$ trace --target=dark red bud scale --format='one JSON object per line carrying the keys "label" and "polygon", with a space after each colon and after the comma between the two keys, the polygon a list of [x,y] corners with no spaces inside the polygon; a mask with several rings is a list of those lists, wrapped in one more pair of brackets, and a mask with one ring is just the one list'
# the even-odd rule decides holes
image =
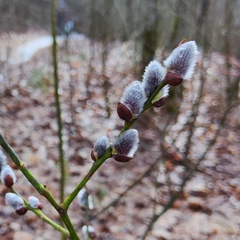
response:
{"label": "dark red bud scale", "polygon": [[96,161],[97,160],[95,154],[94,150],[92,150],[91,153],[91,157],[93,161]]}
{"label": "dark red bud scale", "polygon": [[42,210],[43,207],[41,202],[39,202],[38,205],[38,209],[41,210]]}
{"label": "dark red bud scale", "polygon": [[153,106],[159,108],[163,106],[166,102],[168,97],[162,97],[161,99],[157,101],[152,104]]}
{"label": "dark red bud scale", "polygon": [[21,207],[21,208],[15,211],[18,215],[23,215],[28,211],[26,207]]}
{"label": "dark red bud scale", "polygon": [[172,86],[177,86],[181,84],[183,80],[183,79],[179,74],[169,71],[166,75],[165,79],[166,83]]}
{"label": "dark red bud scale", "polygon": [[131,160],[132,158],[133,157],[126,156],[119,154],[114,154],[113,157],[116,161],[121,162],[127,162]]}
{"label": "dark red bud scale", "polygon": [[179,46],[185,43],[186,43],[186,39],[182,39],[178,45]]}
{"label": "dark red bud scale", "polygon": [[9,188],[13,186],[14,182],[12,177],[10,175],[6,175],[4,179],[4,182],[5,186]]}
{"label": "dark red bud scale", "polygon": [[132,120],[133,117],[131,112],[125,105],[120,102],[118,102],[117,110],[118,116],[122,119],[126,121],[128,121]]}

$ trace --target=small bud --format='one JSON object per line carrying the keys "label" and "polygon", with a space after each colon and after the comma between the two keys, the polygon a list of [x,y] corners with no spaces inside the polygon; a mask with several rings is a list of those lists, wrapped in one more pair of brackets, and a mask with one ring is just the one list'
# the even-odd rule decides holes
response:
{"label": "small bud", "polygon": [[91,210],[95,209],[94,208],[93,198],[92,195],[89,195],[88,198],[88,208]]}
{"label": "small bud", "polygon": [[34,196],[30,196],[28,199],[29,203],[32,208],[39,209],[41,210],[42,208],[42,204],[37,197]]}
{"label": "small bud", "polygon": [[165,103],[169,94],[169,86],[167,85],[163,87],[155,97],[152,101],[153,106],[156,107],[162,107]]}
{"label": "small bud", "polygon": [[118,102],[117,112],[120,118],[126,121],[129,121],[136,117],[140,114],[143,109],[144,104],[146,100],[146,96],[141,82],[137,81],[134,81],[125,88],[123,95],[119,103]]}
{"label": "small bud", "polygon": [[104,136],[100,138],[94,143],[93,151],[92,149],[91,156],[92,160],[96,161],[98,159],[103,155],[110,145],[109,141],[107,137],[108,136]]}
{"label": "small bud", "polygon": [[[174,49],[170,55],[164,62],[165,66],[167,67],[168,71],[175,73],[179,75],[180,76],[176,78],[188,79],[191,78],[196,62],[196,58],[198,53],[197,46],[194,40],[180,44],[177,48]],[[171,78],[173,78],[172,75]]]}
{"label": "small bud", "polygon": [[5,184],[5,186],[9,188],[15,183],[17,179],[12,169],[9,165],[4,165],[6,166],[3,166],[1,173],[1,182]]}
{"label": "small bud", "polygon": [[2,169],[7,163],[7,159],[5,155],[1,149],[0,150],[0,173]]}
{"label": "small bud", "polygon": [[118,102],[117,111],[118,114],[120,118],[126,121],[130,121],[133,117],[133,116],[130,110],[125,105],[120,102]]}
{"label": "small bud", "polygon": [[15,211],[18,215],[23,215],[28,211],[26,207],[23,207]]}
{"label": "small bud", "polygon": [[84,239],[85,240],[89,240],[89,238],[90,236],[90,239],[94,239],[96,238],[96,234],[94,228],[92,226],[88,225],[89,226],[85,225],[82,227],[82,232]]}
{"label": "small bud", "polygon": [[166,102],[168,97],[162,97],[161,99],[153,103],[153,106],[157,108],[159,108],[163,106]]}
{"label": "small bud", "polygon": [[143,80],[142,84],[147,96],[150,96],[158,86],[164,78],[166,73],[165,69],[162,66],[158,61],[154,60],[155,61],[151,61],[145,69],[144,75],[143,76]]}
{"label": "small bud", "polygon": [[122,162],[126,162],[132,159],[134,155],[137,150],[139,141],[138,132],[137,130],[133,129],[129,129],[121,134],[116,140],[113,144],[113,156],[116,161]]}
{"label": "small bud", "polygon": [[13,208],[15,210],[17,214],[21,215],[25,214],[27,210],[25,206],[24,207],[24,202],[22,198],[18,195],[14,193],[6,193],[5,198],[6,204]]}
{"label": "small bud", "polygon": [[186,43],[186,39],[182,39],[178,45],[179,46],[185,43]]}
{"label": "small bud", "polygon": [[92,210],[94,207],[93,199],[92,195],[90,195],[86,189],[87,188],[82,188],[78,194],[77,197],[78,203],[82,209],[83,210],[87,209],[85,208]]}
{"label": "small bud", "polygon": [[84,209],[87,207],[88,203],[88,194],[86,188],[82,188],[78,194],[77,197],[78,203],[80,206],[81,207]]}
{"label": "small bud", "polygon": [[131,160],[132,158],[133,157],[126,156],[119,154],[114,154],[113,157],[116,161],[121,162],[127,162]]}
{"label": "small bud", "polygon": [[165,79],[168,84],[172,86],[177,86],[181,84],[183,80],[183,78],[177,73],[173,73],[175,72],[168,71],[166,75]]}
{"label": "small bud", "polygon": [[93,149],[91,152],[91,159],[94,161],[98,160],[97,159],[95,155],[95,153]]}

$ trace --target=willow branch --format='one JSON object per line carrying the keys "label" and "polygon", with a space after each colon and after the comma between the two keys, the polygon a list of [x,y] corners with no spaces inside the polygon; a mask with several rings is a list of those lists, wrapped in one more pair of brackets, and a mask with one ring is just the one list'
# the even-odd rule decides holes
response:
{"label": "willow branch", "polygon": [[[61,218],[68,229],[71,236],[74,240],[78,240],[79,239],[69,218],[66,211],[64,211],[61,207],[56,201],[54,197],[51,194],[46,188],[46,186],[41,184],[32,174],[20,159],[0,133],[0,144],[8,155],[18,168],[32,185],[39,193],[40,194],[47,198],[47,199],[57,211],[61,217]],[[62,234],[65,235],[65,233]]]}
{"label": "willow branch", "polygon": [[[112,157],[112,147],[110,146],[106,151],[104,155],[99,159],[95,162],[93,164],[91,168],[82,180],[75,188],[72,193],[70,193],[67,197],[62,203],[61,205],[64,210],[67,210],[69,206],[74,199],[77,195],[78,193],[86,184],[91,178],[93,175],[99,168],[104,162],[107,159],[111,157]],[[152,103],[151,103],[154,98],[163,87],[167,84],[165,80],[163,80],[152,94],[145,103],[142,111],[141,114],[151,107],[152,105]],[[133,124],[137,121],[138,117],[134,119],[125,123],[122,129],[119,134],[119,135],[123,133],[125,131],[131,128]]]}
{"label": "willow branch", "polygon": [[50,225],[55,229],[60,232],[66,237],[69,237],[70,236],[69,231],[64,228],[53,221],[48,217],[40,210],[36,209],[31,209],[33,208],[29,209],[30,210],[33,212],[44,221]]}
{"label": "willow branch", "polygon": [[48,200],[57,211],[59,211],[60,207],[59,205],[51,194],[47,189],[47,186],[40,183],[33,175],[28,169],[25,165],[17,155],[8,143],[0,133],[0,144],[5,151],[18,168],[32,185],[38,192],[40,194],[47,198]]}
{"label": "willow branch", "polygon": [[11,187],[11,191],[16,194],[22,198],[27,209],[31,211],[39,217],[44,221],[50,225],[55,229],[60,232],[66,237],[69,237],[70,235],[68,231],[64,228],[58,224],[56,223],[44,214],[41,210],[37,209],[31,207],[28,201],[21,196],[13,187]]}
{"label": "willow branch", "polygon": [[104,162],[104,161],[112,156],[112,147],[109,147],[106,151],[104,155],[99,159],[95,162],[94,162],[92,166],[88,172],[82,180],[68,196],[65,200],[61,205],[62,207],[65,211],[67,210],[69,206],[75,198],[80,190],[82,189],[91,178],[93,175],[99,168]]}
{"label": "willow branch", "polygon": [[56,0],[52,0],[52,35],[53,39],[52,54],[52,61],[54,73],[53,75],[54,79],[54,83],[55,103],[57,115],[58,133],[59,145],[58,143],[59,157],[60,172],[61,177],[60,182],[60,201],[62,202],[64,198],[65,179],[66,177],[65,163],[64,156],[63,148],[62,131],[61,107],[59,91],[59,82],[58,73],[57,52],[56,31]]}

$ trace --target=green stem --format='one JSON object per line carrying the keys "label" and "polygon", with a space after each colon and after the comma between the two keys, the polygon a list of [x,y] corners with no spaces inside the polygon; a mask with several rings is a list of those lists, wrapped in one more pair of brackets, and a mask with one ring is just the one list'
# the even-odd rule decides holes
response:
{"label": "green stem", "polygon": [[36,214],[38,216],[44,221],[48,223],[50,225],[55,229],[60,232],[66,237],[69,237],[70,235],[68,231],[69,230],[67,230],[53,221],[45,215],[42,211],[38,209],[28,208],[30,210]]}
{"label": "green stem", "polygon": [[152,106],[152,101],[162,88],[168,84],[166,82],[164,78],[152,94],[145,103],[144,106],[142,113],[148,109]]}
{"label": "green stem", "polygon": [[52,52],[52,56],[54,75],[54,85],[55,99],[55,103],[57,115],[58,132],[59,146],[58,145],[59,151],[60,172],[61,173],[60,186],[60,201],[63,202],[64,198],[65,179],[66,173],[65,168],[65,164],[63,148],[62,131],[61,107],[59,92],[59,82],[58,73],[57,52],[56,31],[56,0],[52,0],[52,33],[53,41]]}
{"label": "green stem", "polygon": [[32,211],[34,213],[44,221],[50,225],[55,229],[60,232],[66,237],[69,237],[70,235],[68,231],[64,228],[59,225],[53,221],[42,212],[41,210],[37,209],[31,207],[28,201],[21,196],[13,187],[11,187],[11,191],[16,194],[20,196],[23,200],[28,210]]}
{"label": "green stem", "polygon": [[109,147],[106,151],[104,155],[99,159],[95,162],[93,164],[91,168],[82,180],[75,188],[72,193],[71,192],[62,204],[61,203],[62,209],[63,209],[67,210],[69,206],[75,198],[80,190],[82,189],[91,178],[93,175],[99,168],[104,162],[104,161],[112,156],[112,147]]}
{"label": "green stem", "polygon": [[[141,114],[144,112],[152,106],[152,101],[162,88],[168,84],[166,82],[164,78],[159,85],[148,99],[145,103],[142,111]],[[124,126],[120,132],[119,135],[121,134],[132,127],[132,125],[136,122],[138,118],[135,118],[128,122],[125,122]]]}
{"label": "green stem", "polygon": [[42,185],[33,175],[28,169],[25,165],[20,159],[14,151],[1,134],[0,135],[0,144],[18,168],[32,185],[38,192],[40,194],[46,197],[48,200],[57,211],[59,211],[60,207],[58,203],[56,202],[54,198],[51,194],[46,188],[47,188],[46,185]]}
{"label": "green stem", "polygon": [[[32,174],[20,159],[0,133],[0,144],[5,151],[23,174],[36,190],[48,200],[57,211],[61,217],[62,220],[68,229],[72,239],[74,240],[78,240],[79,238],[68,216],[66,211],[64,211],[51,194],[46,188],[46,186],[41,184]],[[65,238],[65,233],[63,232],[62,232],[64,236]]]}
{"label": "green stem", "polygon": [[[67,210],[69,206],[74,199],[77,195],[78,193],[86,184],[91,178],[92,176],[98,169],[103,163],[104,161],[112,156],[112,147],[109,147],[106,151],[104,155],[93,164],[91,168],[82,180],[76,187],[73,191],[73,192],[69,194],[67,198],[63,201],[61,205],[63,209]],[[151,103],[154,98],[165,85],[167,85],[167,84],[164,79],[156,89],[145,103],[144,106],[142,113],[148,109],[152,106],[152,103]],[[127,122],[126,121],[122,129],[119,134],[119,135],[125,131],[132,127],[132,126],[138,118],[137,118]]]}
{"label": "green stem", "polygon": [[59,215],[61,215],[61,219],[62,219],[65,225],[69,231],[70,235],[70,239],[73,240],[80,240],[80,239],[77,234],[73,225],[72,224],[70,219],[66,211],[63,212]]}

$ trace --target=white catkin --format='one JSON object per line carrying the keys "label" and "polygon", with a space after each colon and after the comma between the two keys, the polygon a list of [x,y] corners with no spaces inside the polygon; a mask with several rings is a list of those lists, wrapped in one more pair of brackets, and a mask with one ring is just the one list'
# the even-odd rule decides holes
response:
{"label": "white catkin", "polygon": [[7,164],[7,160],[6,156],[0,148],[0,171],[1,173],[1,169]]}
{"label": "white catkin", "polygon": [[24,202],[22,198],[16,194],[14,193],[6,193],[5,198],[6,204],[10,206],[15,210],[18,210],[24,206]]}
{"label": "white catkin", "polygon": [[82,188],[78,194],[77,197],[78,203],[80,206],[81,207],[86,207],[88,203],[88,194],[86,188]]}
{"label": "white catkin", "polygon": [[143,82],[142,80],[144,90],[145,90],[147,96],[150,96],[158,86],[164,78],[166,74],[166,71],[158,61],[154,60],[152,61],[151,61],[145,69],[145,71],[143,77]]}
{"label": "white catkin", "polygon": [[94,209],[94,206],[93,199],[92,195],[89,195],[88,198],[88,207],[90,210]]}
{"label": "white catkin", "polygon": [[12,169],[9,165],[5,165],[5,167],[4,165],[1,171],[1,176],[0,176],[2,184],[3,183],[5,183],[4,180],[7,175],[8,175],[13,179],[13,183],[15,183],[17,179]]}
{"label": "white catkin", "polygon": [[107,137],[108,136],[103,136],[97,140],[94,144],[94,152],[96,152],[98,157],[101,157],[105,152],[110,145],[109,141]]}
{"label": "white catkin", "polygon": [[172,70],[177,73],[180,74],[183,79],[188,79],[192,77],[197,58],[198,50],[195,41],[190,41],[185,43],[184,43],[179,46],[173,50],[169,57],[164,61],[165,66],[170,70]]}
{"label": "white catkin", "polygon": [[34,196],[30,196],[28,199],[29,203],[32,208],[38,208],[39,200],[38,198]]}
{"label": "white catkin", "polygon": [[166,97],[169,96],[169,85],[164,86],[161,90],[162,96],[162,97]]}
{"label": "white catkin", "polygon": [[118,154],[130,157],[134,157],[133,156],[137,150],[139,141],[138,132],[136,129],[129,129],[121,134],[116,140],[113,144],[113,148],[115,149]]}
{"label": "white catkin", "polygon": [[123,93],[123,95],[120,101],[123,104],[130,110],[133,116],[138,116],[141,112],[143,109],[144,104],[147,99],[141,82],[137,81],[134,81],[126,87]]}
{"label": "white catkin", "polygon": [[82,235],[83,233],[84,240],[88,240],[89,239],[88,235],[92,233],[96,233],[95,232],[94,228],[90,225],[86,226],[85,224],[82,228]]}

